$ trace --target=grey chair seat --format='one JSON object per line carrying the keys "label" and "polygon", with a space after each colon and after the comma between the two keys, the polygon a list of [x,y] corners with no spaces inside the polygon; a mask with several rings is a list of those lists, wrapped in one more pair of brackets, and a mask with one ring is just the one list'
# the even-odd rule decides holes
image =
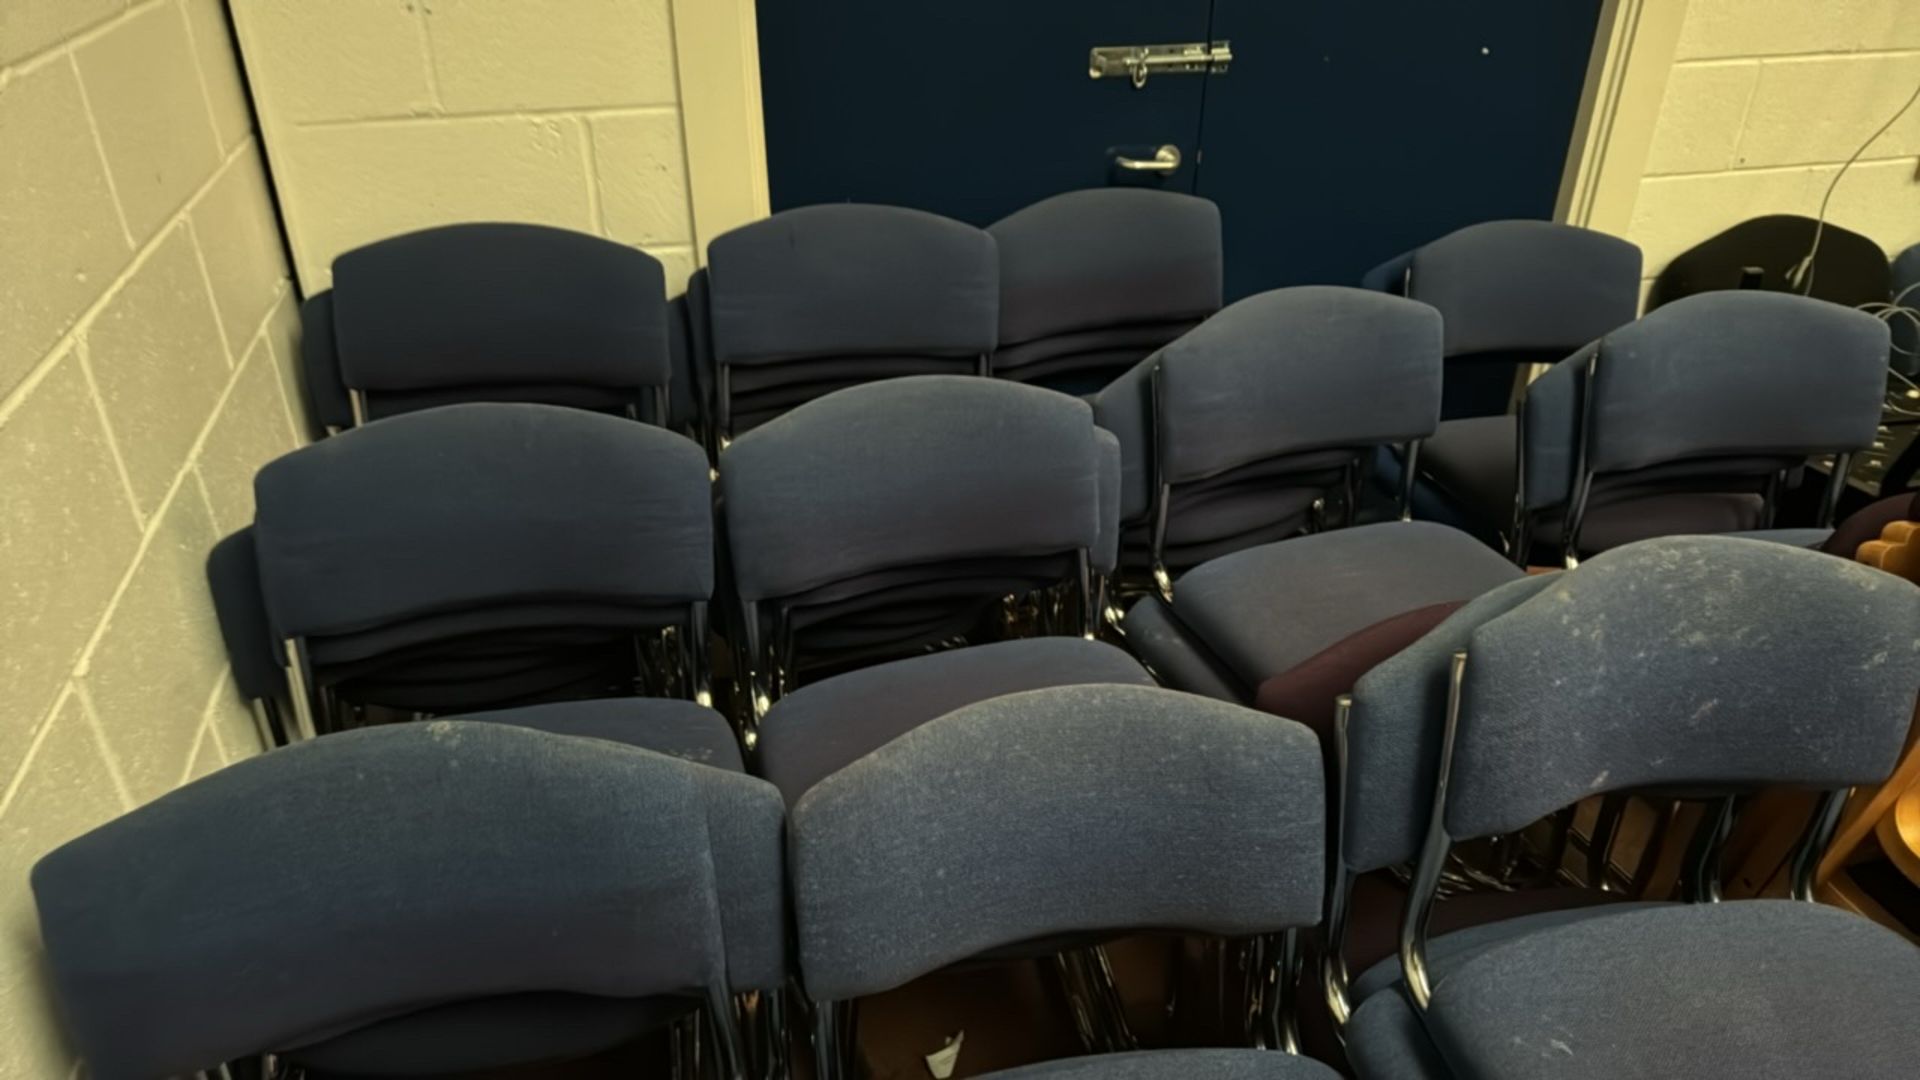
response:
{"label": "grey chair seat", "polygon": [[559,703],[461,715],[461,720],[510,724],[559,735],[601,739],[738,772],[745,771],[738,744],[729,723],[715,710],[687,700],[649,698],[619,698]]}
{"label": "grey chair seat", "polygon": [[1145,600],[1126,616],[1129,640],[1155,670],[1191,668],[1194,649],[1214,659],[1221,673],[1235,681],[1235,700],[1248,701],[1260,683],[1291,668],[1338,641],[1385,618],[1428,605],[1468,599],[1523,575],[1501,556],[1461,531],[1426,522],[1390,522],[1316,534],[1259,546],[1214,559],[1188,572],[1175,582],[1171,621],[1184,631],[1188,645],[1158,633],[1135,635],[1136,612],[1148,628],[1166,620],[1141,610],[1158,599]]}
{"label": "grey chair seat", "polygon": [[[1624,912],[1668,905],[1656,902],[1622,902],[1545,911],[1464,928],[1429,939],[1427,956],[1436,979],[1444,979],[1448,974],[1492,948],[1524,935]],[[1352,1000],[1363,1003],[1382,991],[1398,989],[1404,983],[1399,957],[1393,954],[1374,963],[1352,982],[1350,992]]]}
{"label": "grey chair seat", "polygon": [[1833,534],[1834,529],[1807,527],[1803,528],[1783,528],[1743,531],[1726,534],[1733,537],[1785,544],[1796,547],[1821,548]]}
{"label": "grey chair seat", "polygon": [[1443,421],[1422,445],[1419,460],[1420,471],[1475,522],[1503,529],[1510,525],[1514,512],[1517,443],[1516,420],[1510,414]]}
{"label": "grey chair seat", "polygon": [[760,773],[780,789],[790,805],[820,780],[928,721],[962,707],[1008,694],[1051,687],[1091,684],[1155,685],[1150,675],[1126,653],[1109,645],[1076,638],[1055,637],[1008,641],[919,656],[845,673],[793,691],[779,699],[761,722],[758,759]]}
{"label": "grey chair seat", "polygon": [[1671,905],[1578,922],[1514,939],[1487,951],[1439,980],[1426,1021],[1453,1072],[1482,1080],[1550,1076],[1564,1080],[1628,1076],[1684,1076],[1698,1078],[1911,1077],[1920,1054],[1920,950],[1889,929],[1839,909],[1792,901],[1758,900],[1705,905]]}
{"label": "grey chair seat", "polygon": [[1085,1080],[1092,1077],[1107,1080],[1317,1080],[1338,1078],[1339,1074],[1327,1065],[1313,1059],[1276,1051],[1241,1049],[1196,1049],[1192,1050],[1151,1050],[1051,1061],[982,1075],[981,1080]]}
{"label": "grey chair seat", "polygon": [[1376,994],[1360,1003],[1351,1016],[1345,1029],[1345,1049],[1349,1065],[1359,1080],[1453,1080],[1453,1076],[1407,997],[1399,993]]}

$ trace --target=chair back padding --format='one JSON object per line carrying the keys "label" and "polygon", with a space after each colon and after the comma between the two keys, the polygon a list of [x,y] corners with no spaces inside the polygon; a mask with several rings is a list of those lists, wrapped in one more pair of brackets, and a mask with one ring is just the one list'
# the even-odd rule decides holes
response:
{"label": "chair back padding", "polygon": [[320,429],[345,429],[354,425],[353,407],[349,389],[344,383],[336,346],[333,322],[333,290],[327,289],[308,297],[300,306],[301,338],[299,348],[299,365],[309,427]]}
{"label": "chair back padding", "polygon": [[715,237],[708,249],[708,291],[715,358],[725,365],[751,365],[814,357],[855,356],[978,356],[990,352],[996,339],[999,297],[998,262],[992,238],[976,227],[926,212],[891,206],[836,204],[790,209]]}
{"label": "chair back padding", "polygon": [[[1902,250],[1891,262],[1891,295],[1896,305],[1920,313],[1920,243]],[[1891,362],[1895,369],[1910,376],[1920,373],[1920,317],[1895,313],[1888,318],[1894,350]]]}
{"label": "chair back padding", "polygon": [[344,253],[334,261],[333,326],[341,376],[347,386],[377,392],[495,384],[579,384],[620,389],[667,386],[670,367],[664,273],[658,261],[640,250],[592,235],[528,223],[455,224],[396,236]]}
{"label": "chair back padding", "polygon": [[278,657],[278,643],[269,628],[260,578],[253,528],[245,527],[218,542],[209,553],[206,569],[210,594],[236,688],[250,701],[284,697],[287,691],[285,672]]}
{"label": "chair back padding", "polygon": [[989,949],[1062,935],[1124,929],[1156,929],[1245,936],[1315,923],[1325,867],[1323,782],[1317,743],[1304,727],[1238,706],[1157,688],[1081,685],[1009,695],[957,710],[911,731],[823,781],[802,796],[790,815],[791,861],[802,978],[814,1000],[840,1000],[876,993]]}
{"label": "chair back padding", "polygon": [[476,403],[439,408],[382,420],[290,453],[264,467],[256,476],[256,540],[269,621],[276,638],[345,634],[438,615],[525,603],[578,602],[637,608],[708,599],[713,587],[711,504],[705,456],[696,444],[672,432],[614,417],[549,405]]}
{"label": "chair back padding", "polygon": [[1458,839],[1510,831],[1589,795],[1653,785],[1841,787],[1883,780],[1893,768],[1907,734],[1920,681],[1920,587],[1866,566],[1792,546],[1724,537],[1671,537],[1624,546],[1588,561],[1512,611],[1473,630],[1447,808],[1447,830]]}
{"label": "chair back padding", "polygon": [[1102,516],[1100,451],[1089,406],[1079,400],[1041,388],[967,376],[914,376],[856,386],[814,400],[738,438],[721,454],[719,470],[728,542],[738,594],[749,602],[790,596],[868,572],[961,559],[1050,555],[1097,549],[1108,535]]}
{"label": "chair back padding", "polygon": [[1469,601],[1415,643],[1371,669],[1354,684],[1347,739],[1348,753],[1344,789],[1341,793],[1342,860],[1354,873],[1365,873],[1413,861],[1418,855],[1428,826],[1442,746],[1451,656],[1466,645],[1474,628],[1519,606],[1553,583],[1552,575],[1533,575],[1502,584]]}
{"label": "chair back padding", "polygon": [[1406,296],[1438,308],[1445,320],[1445,349],[1447,357],[1504,352],[1569,350],[1633,321],[1638,310],[1642,255],[1637,245],[1604,233],[1546,221],[1508,220],[1474,224],[1428,243],[1412,253]]}
{"label": "chair back padding", "polygon": [[1000,270],[1000,344],[1011,346],[1050,336],[1131,324],[1202,319],[1221,309],[1224,277],[1219,208],[1212,201],[1186,194],[1151,189],[1113,187],[1068,192],[1038,201],[987,227],[997,244]]}
{"label": "chair back padding", "polygon": [[1818,300],[1773,292],[1727,291],[1693,295],[1668,305],[1590,345],[1553,367],[1530,387],[1526,403],[1527,506],[1537,508],[1563,503],[1572,489],[1579,393],[1588,359],[1597,351],[1587,463],[1594,473],[1622,472],[1690,459],[1796,457],[1862,449],[1872,444],[1885,392],[1888,326],[1870,315]]}
{"label": "chair back padding", "polygon": [[[348,732],[274,751],[198,780],[53,851],[34,868],[32,879],[52,980],[76,1048],[99,1076],[184,1075],[256,1053],[296,1046],[397,1015],[453,1001],[536,990],[631,998],[699,993],[723,980],[722,923],[700,766],[642,751],[503,725],[436,721]],[[759,783],[736,797],[763,802],[773,789]]]}

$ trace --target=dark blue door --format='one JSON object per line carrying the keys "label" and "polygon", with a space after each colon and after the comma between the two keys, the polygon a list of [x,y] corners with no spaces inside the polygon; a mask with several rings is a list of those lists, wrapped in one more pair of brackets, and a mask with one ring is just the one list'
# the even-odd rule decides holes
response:
{"label": "dark blue door", "polygon": [[[1049,194],[1115,183],[1153,183],[1210,197],[1223,207],[1229,298],[1296,282],[1351,283],[1378,261],[1461,225],[1497,217],[1551,217],[1569,145],[1601,0],[1130,0],[977,0],[934,4],[894,0],[759,0],[758,19],[771,193],[774,208],[847,200],[914,206],[984,225]],[[1222,42],[1231,43],[1233,62],[1225,74],[1155,74],[1138,90],[1124,78],[1088,78],[1088,51],[1095,46]],[[1150,158],[1162,144],[1178,150],[1182,164],[1169,175],[1116,170],[1114,157]]]}
{"label": "dark blue door", "polygon": [[[1094,46],[1205,42],[1211,0],[759,0],[757,12],[771,201],[775,210],[836,200],[908,205],[984,225],[1051,194],[1116,182],[1147,183],[1191,192],[1205,75],[1154,76],[1138,91],[1124,78],[1089,78],[1088,53]],[[1172,174],[1123,174],[1112,165],[1115,154],[1149,160],[1162,145],[1175,146],[1183,162]]]}
{"label": "dark blue door", "polygon": [[1235,59],[1229,74],[1208,80],[1197,192],[1220,203],[1225,227],[1228,299],[1291,283],[1351,283],[1380,261],[1461,226],[1494,218],[1551,218],[1568,152],[1601,0],[1475,0],[1465,4],[1426,0],[1213,0],[1212,37],[1231,40]]}

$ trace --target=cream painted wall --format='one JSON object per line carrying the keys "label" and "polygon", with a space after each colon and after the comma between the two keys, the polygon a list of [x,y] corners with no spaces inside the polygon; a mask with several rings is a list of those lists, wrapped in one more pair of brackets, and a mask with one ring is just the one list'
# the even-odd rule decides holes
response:
{"label": "cream painted wall", "polygon": [[[1768,213],[1814,214],[1841,163],[1920,86],[1920,2],[1906,0],[1687,0],[1659,108],[1645,148],[1645,162],[1625,234],[1644,248],[1649,279],[1682,250],[1741,220]],[[1892,254],[1920,240],[1920,114],[1920,104],[1868,149],[1839,183],[1829,210],[1829,220],[1874,238]]]}
{"label": "cream painted wall", "polygon": [[0,3],[0,785],[0,1077],[61,1078],[77,1069],[46,1009],[27,869],[40,855],[73,835],[224,763],[261,750],[247,707],[232,689],[203,578],[204,557],[219,536],[251,520],[253,469],[299,442],[289,401],[296,310],[220,0],[6,0]]}
{"label": "cream painted wall", "polygon": [[564,5],[452,0],[242,0],[233,6],[302,284],[309,293],[330,285],[330,260],[345,250],[394,234],[442,223],[479,220],[531,221],[593,233],[648,250],[666,265],[669,291],[678,293],[697,262],[696,248],[715,232],[766,213],[751,0],[570,0]]}

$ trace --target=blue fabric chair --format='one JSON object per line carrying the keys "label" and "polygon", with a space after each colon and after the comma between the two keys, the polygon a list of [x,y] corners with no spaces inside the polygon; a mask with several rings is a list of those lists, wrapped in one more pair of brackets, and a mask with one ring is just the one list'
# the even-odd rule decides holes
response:
{"label": "blue fabric chair", "polygon": [[31,874],[52,983],[73,1045],[101,1080],[184,1075],[274,1053],[285,1064],[330,1075],[436,1075],[590,1054],[704,1009],[724,1075],[743,1078],[749,1065],[730,994],[779,988],[784,977],[783,806],[773,789],[754,779],[637,750],[491,723],[439,721],[350,732],[249,759],[172,792],[53,851]]}
{"label": "blue fabric chair", "polygon": [[538,402],[621,413],[662,424],[669,422],[670,323],[661,264],[642,251],[587,234],[531,224],[477,223],[438,227],[388,238],[344,253],[333,262],[333,287],[303,303],[301,361],[308,400],[318,427],[338,431],[375,419],[443,404],[477,401]]}
{"label": "blue fabric chair", "polygon": [[[1896,307],[1920,311],[1920,243],[1903,250],[1891,263],[1892,302]],[[1920,375],[1920,317],[1895,313],[1889,316],[1894,348],[1893,365],[1896,370],[1908,376]]]}
{"label": "blue fabric chair", "polygon": [[1224,272],[1219,208],[1211,201],[1180,193],[1142,188],[1100,188],[1065,193],[1041,200],[987,227],[998,247],[1000,287],[999,342],[992,358],[993,375],[1077,393],[1091,393],[1222,308]]}
{"label": "blue fabric chair", "polygon": [[[706,459],[695,443],[663,429],[576,409],[533,404],[467,404],[422,411],[356,429],[286,455],[263,468],[256,478],[256,521],[252,531],[266,640],[287,676],[297,726],[306,734],[338,726],[355,706],[442,715],[544,701],[627,695],[639,684],[660,695],[706,701],[706,608],[713,589],[712,511]],[[251,643],[263,636],[257,626],[242,635]],[[650,662],[636,666],[636,651],[647,651]]]}
{"label": "blue fabric chair", "polygon": [[[1555,365],[1529,387],[1520,415],[1446,423],[1426,444],[1421,464],[1435,483],[1484,528],[1501,532],[1514,559],[1540,561],[1542,551],[1574,558],[1649,537],[1687,533],[1724,533],[1771,529],[1781,475],[1816,454],[1851,454],[1872,444],[1885,390],[1888,328],[1868,314],[1787,294],[1731,291],[1687,296],[1615,331]],[[1837,482],[1829,485],[1817,529],[1775,534],[1774,539],[1811,546],[1823,540],[1839,490]]]}
{"label": "blue fabric chair", "polygon": [[1470,225],[1375,267],[1362,278],[1364,287],[1407,297],[1438,308],[1445,322],[1447,368],[1442,415],[1446,420],[1507,413],[1519,370],[1529,364],[1555,362],[1586,343],[1634,320],[1638,310],[1642,254],[1636,245],[1603,233],[1545,221],[1505,220]]}
{"label": "blue fabric chair", "polygon": [[[935,716],[986,697],[1049,686],[1109,682],[1152,683],[1146,672],[1117,648],[1089,640],[1117,543],[1118,447],[1080,400],[1033,386],[961,376],[918,376],[850,388],[806,404],[735,441],[720,457],[721,502],[738,611],[735,623],[736,670],[747,674],[759,770],[794,800],[823,777]],[[1037,630],[1073,636],[1005,640],[1009,598],[1026,603]],[[960,641],[968,647],[915,656]]]}
{"label": "blue fabric chair", "polygon": [[[1242,937],[1270,934],[1276,947],[1261,956],[1282,969],[1290,952],[1279,940],[1317,919],[1324,865],[1324,796],[1318,746],[1305,728],[1251,710],[1152,687],[1086,686],[1035,690],[974,704],[926,723],[815,786],[792,808],[789,835],[800,979],[815,1005],[816,1076],[849,1075],[848,1012],[853,1003],[965,959],[1024,947],[1031,955],[1063,940],[1146,930]],[[1268,1049],[1273,1064],[1236,1055],[1115,1059],[1113,1076],[1332,1076],[1319,1062]],[[1261,999],[1255,1036],[1266,1047],[1291,1046],[1288,1005],[1271,994]],[[1015,1075],[1090,1075],[1080,1067]]]}
{"label": "blue fabric chair", "polygon": [[999,299],[998,261],[992,237],[972,226],[925,212],[889,206],[834,204],[787,210],[720,235],[709,244],[704,294],[711,334],[713,422],[720,445],[798,405],[842,388],[878,379],[915,374],[984,374],[996,340]]}
{"label": "blue fabric chair", "polygon": [[[1909,1017],[1920,999],[1920,950],[1866,920],[1809,904],[1812,873],[1851,786],[1885,778],[1902,750],[1920,677],[1920,589],[1878,571],[1789,546],[1725,537],[1674,537],[1620,547],[1560,576],[1488,596],[1419,648],[1431,657],[1451,646],[1442,724],[1431,723],[1436,685],[1430,661],[1385,666],[1360,681],[1348,722],[1341,873],[1401,856],[1422,833],[1398,958],[1356,980],[1346,1042],[1360,1076],[1478,1076],[1680,1076],[1906,1075],[1920,1047]],[[1792,901],[1619,905],[1517,919],[1427,940],[1437,885],[1454,843],[1506,834],[1589,795],[1648,788],[1681,790],[1716,806],[1691,858],[1690,898],[1717,899],[1717,853],[1734,795],[1781,783],[1823,791],[1819,812],[1792,859]],[[1431,791],[1425,822],[1402,811]]]}
{"label": "blue fabric chair", "polygon": [[1219,556],[1323,526],[1331,504],[1350,522],[1357,496],[1359,469],[1377,445],[1411,443],[1431,433],[1437,423],[1441,390],[1441,323],[1435,311],[1421,304],[1356,289],[1309,285],[1266,292],[1237,302],[1127,371],[1094,398],[1096,421],[1120,439],[1123,467],[1121,508],[1123,584],[1171,593],[1170,575]]}

